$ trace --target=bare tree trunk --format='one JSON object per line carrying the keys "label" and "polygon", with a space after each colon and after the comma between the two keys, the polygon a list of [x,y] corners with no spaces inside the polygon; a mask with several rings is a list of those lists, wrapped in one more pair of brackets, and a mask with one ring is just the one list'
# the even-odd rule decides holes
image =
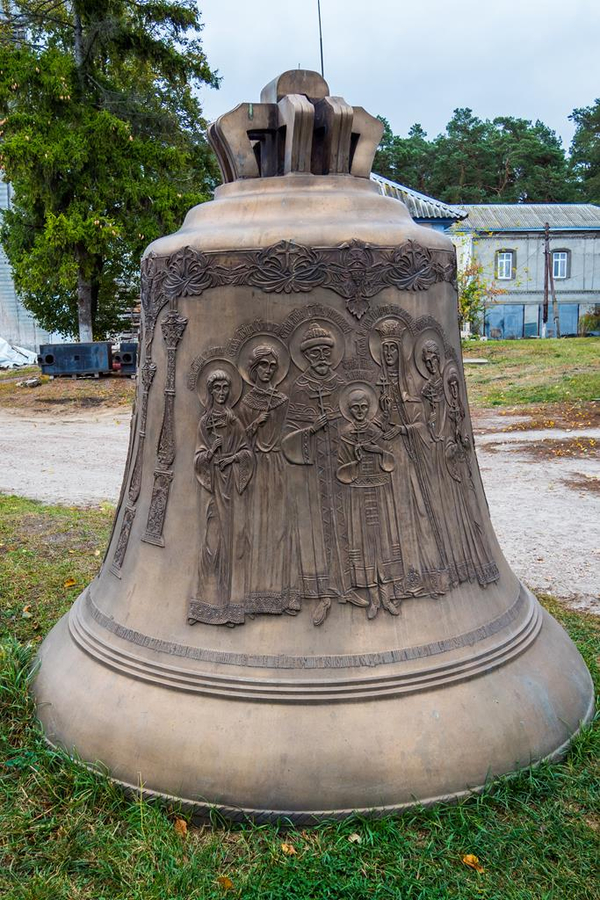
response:
{"label": "bare tree trunk", "polygon": [[92,284],[89,278],[85,276],[80,266],[78,273],[78,281],[77,288],[79,336],[80,342],[89,342],[93,341],[92,302],[93,297],[92,290]]}
{"label": "bare tree trunk", "polygon": [[73,15],[74,37],[74,53],[76,66],[81,80],[83,73],[84,54],[83,49],[83,29],[80,15],[73,2]]}

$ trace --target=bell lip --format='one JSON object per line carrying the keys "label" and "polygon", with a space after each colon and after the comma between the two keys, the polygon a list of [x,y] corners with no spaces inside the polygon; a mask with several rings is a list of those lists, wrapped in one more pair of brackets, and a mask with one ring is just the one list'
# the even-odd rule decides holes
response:
{"label": "bell lip", "polygon": [[123,790],[126,795],[176,805],[183,810],[202,820],[209,820],[211,815],[216,813],[231,822],[252,822],[258,824],[282,824],[286,820],[293,826],[311,826],[330,820],[342,820],[355,816],[371,819],[377,819],[400,814],[416,807],[425,808],[441,804],[455,804],[470,797],[479,795],[501,780],[516,778],[529,768],[535,768],[545,763],[559,762],[566,756],[573,742],[593,720],[595,715],[595,693],[592,688],[589,706],[575,731],[553,751],[509,772],[499,774],[479,785],[462,790],[397,804],[367,807],[323,810],[269,810],[207,802],[178,796],[144,787],[143,783],[136,785],[111,776],[103,765],[86,762],[70,753],[62,745],[54,743],[44,734],[44,741],[53,750],[67,752],[71,760],[92,773],[103,774],[114,784]]}
{"label": "bell lip", "polygon": [[[200,703],[190,695],[180,695],[181,707],[171,726],[154,731],[160,720],[150,711],[164,713],[165,688],[138,684],[133,693],[123,694],[123,674],[114,672],[109,682],[87,681],[96,662],[67,637],[65,617],[53,629],[54,636],[32,687],[39,721],[51,746],[58,746],[94,771],[101,770],[118,785],[206,813],[214,808],[225,816],[270,821],[288,818],[295,822],[347,817],[355,813],[374,817],[403,812],[410,807],[458,800],[485,788],[493,778],[509,775],[538,762],[559,759],[594,712],[594,686],[584,661],[565,630],[546,612],[546,626],[526,653],[495,670],[492,692],[489,674],[477,680],[486,690],[460,683],[447,685],[447,711],[456,711],[440,732],[437,690],[399,700],[382,698],[378,703],[392,704],[398,715],[381,715],[373,700],[343,703],[344,715],[335,717],[339,733],[357,744],[351,756],[355,776],[373,735],[374,720],[381,732],[383,758],[376,772],[366,771],[364,784],[339,777],[338,767],[349,742],[324,732],[324,773],[331,766],[331,780],[314,790],[314,758],[303,753],[300,744],[286,743],[299,727],[317,736],[330,715],[331,704],[287,704],[283,720],[273,704],[253,704],[255,712],[247,721],[257,768],[256,779],[248,778],[248,768],[241,768],[233,735],[239,730],[235,711],[249,705],[243,700],[224,701],[214,697]],[[116,708],[97,716],[89,691],[111,682],[120,700]],[[288,765],[297,764],[298,786],[292,791],[282,769],[265,795],[263,776],[283,757]],[[432,777],[425,778],[420,761],[425,733],[438,742],[425,752],[435,763]],[[81,671],[76,690],[71,692],[56,664],[57,652],[63,668]],[[266,750],[262,738],[277,720],[280,734],[262,758],[257,748]],[[157,759],[171,759],[174,750],[185,748],[180,770],[175,773]],[[465,735],[464,726],[479,748],[465,754],[456,748]],[[553,661],[561,647],[570,677],[560,678]],[[492,709],[502,723],[490,737],[483,725]],[[420,735],[418,742],[404,740],[404,721],[413,723],[410,733]],[[196,758],[202,744],[213,749],[200,768]],[[546,708],[554,678],[558,679],[549,720]],[[442,743],[447,744],[449,758],[438,768]],[[190,725],[193,720],[199,743],[190,742]],[[85,695],[85,713],[74,715]],[[231,779],[222,777],[226,766],[232,765]],[[415,720],[427,727],[414,731]],[[224,729],[214,727],[220,715]],[[141,715],[135,726],[131,714]],[[54,656],[55,666],[45,668]],[[531,715],[531,725],[521,729]],[[291,746],[293,760],[286,758]]]}

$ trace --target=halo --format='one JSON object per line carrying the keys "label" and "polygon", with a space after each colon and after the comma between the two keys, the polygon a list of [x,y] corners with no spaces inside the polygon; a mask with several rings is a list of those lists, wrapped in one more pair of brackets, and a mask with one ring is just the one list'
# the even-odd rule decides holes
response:
{"label": "halo", "polygon": [[378,398],[377,393],[370,383],[363,381],[354,381],[345,385],[340,393],[339,400],[339,405],[343,416],[350,422],[354,422],[349,409],[349,395],[354,391],[358,389],[363,390],[367,393],[370,398],[372,415],[366,421],[370,422],[375,416],[379,408],[378,403]]}
{"label": "halo", "polygon": [[334,345],[332,349],[332,369],[336,369],[344,356],[345,346],[344,338],[340,328],[330,320],[324,318],[318,317],[306,321],[297,326],[292,335],[289,342],[289,346],[291,357],[296,366],[302,371],[306,370],[308,366],[307,362],[300,348],[300,345],[304,339],[306,331],[315,324],[319,324],[331,333],[334,339]]}
{"label": "halo", "polygon": [[381,366],[381,350],[382,338],[377,329],[378,326],[388,321],[398,323],[402,328],[402,334],[396,339],[400,345],[401,351],[406,339],[408,327],[403,320],[394,316],[386,315],[376,321],[370,330],[368,340],[370,353],[377,365]]}
{"label": "halo", "polygon": [[433,340],[436,344],[438,348],[440,359],[440,372],[444,370],[445,360],[444,342],[442,336],[438,330],[432,327],[429,327],[424,330],[416,337],[413,350],[415,366],[421,375],[428,381],[431,376],[423,361],[422,356],[423,345],[429,340]]}
{"label": "halo", "polygon": [[273,335],[268,333],[263,333],[254,335],[246,340],[242,345],[239,350],[237,358],[239,371],[244,379],[249,384],[253,384],[249,370],[253,353],[257,347],[264,346],[272,346],[276,351],[278,358],[278,365],[272,380],[273,385],[278,385],[286,376],[288,372],[290,363],[290,357],[288,349],[280,339]]}
{"label": "halo", "polygon": [[231,379],[231,388],[229,398],[228,406],[232,407],[239,401],[243,387],[241,375],[231,361],[223,358],[214,358],[207,362],[202,368],[198,374],[196,387],[199,399],[204,408],[208,408],[209,398],[207,384],[207,380],[211,373],[219,369],[227,372]]}
{"label": "halo", "polygon": [[449,384],[451,376],[455,375],[459,385],[459,395],[460,393],[460,388],[461,380],[458,368],[453,362],[448,365],[444,371],[444,392],[449,406],[454,406],[454,399],[450,393]]}

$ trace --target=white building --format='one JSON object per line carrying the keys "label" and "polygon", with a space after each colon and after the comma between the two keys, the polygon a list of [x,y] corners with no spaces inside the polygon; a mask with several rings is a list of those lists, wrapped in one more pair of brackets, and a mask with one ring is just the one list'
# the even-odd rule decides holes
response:
{"label": "white building", "polygon": [[[466,218],[448,231],[457,248],[460,267],[472,262],[480,266],[483,279],[499,292],[487,306],[485,314],[485,333],[492,338],[512,338],[541,336],[545,265],[544,230],[548,222],[553,276],[558,304],[561,336],[576,335],[580,318],[600,303],[600,207],[590,204],[491,204],[465,205]],[[545,336],[554,337],[551,296]]]}
{"label": "white building", "polygon": [[[37,352],[41,343],[62,343],[65,339],[61,335],[50,333],[41,328],[32,315],[27,311],[19,300],[15,291],[10,264],[2,248],[0,246],[0,337],[5,339],[9,344],[22,347]],[[3,210],[10,208],[11,198],[11,187],[0,178],[0,215]]]}

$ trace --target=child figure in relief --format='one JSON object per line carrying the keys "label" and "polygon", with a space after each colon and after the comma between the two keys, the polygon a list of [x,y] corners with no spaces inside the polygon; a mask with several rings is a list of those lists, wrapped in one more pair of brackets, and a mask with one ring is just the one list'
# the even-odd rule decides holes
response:
{"label": "child figure in relief", "polygon": [[401,597],[404,576],[398,519],[391,482],[391,474],[395,465],[394,457],[386,445],[381,427],[374,421],[378,406],[376,393],[369,384],[359,382],[346,386],[340,397],[340,408],[348,423],[341,428],[338,458],[337,479],[347,487],[344,500],[348,528],[349,562],[351,584],[354,590],[366,593],[369,604],[367,611],[368,618],[375,618],[381,606],[393,615],[398,615],[399,605],[396,596]]}

